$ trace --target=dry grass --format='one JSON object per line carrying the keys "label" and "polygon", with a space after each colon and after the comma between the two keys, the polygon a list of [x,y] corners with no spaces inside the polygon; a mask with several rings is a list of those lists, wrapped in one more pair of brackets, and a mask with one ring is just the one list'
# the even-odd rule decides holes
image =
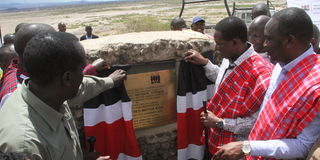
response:
{"label": "dry grass", "polygon": [[[169,22],[175,17],[179,15],[181,7],[181,0],[151,0],[146,1],[113,3],[105,3],[88,5],[70,6],[42,9],[31,11],[26,11],[10,13],[1,13],[0,20],[1,27],[3,34],[12,33],[16,24],[23,22],[33,22],[50,24],[57,29],[57,25],[60,21],[67,23],[67,31],[72,33],[80,37],[84,32],[84,25],[92,25],[94,28],[94,32],[100,36],[104,36],[129,32],[150,31],[169,30]],[[223,18],[227,16],[223,1],[218,1],[214,2],[204,3],[190,5],[186,5],[182,17],[186,20],[187,25],[191,25],[191,21],[194,16],[201,16],[206,19],[207,24],[211,25],[216,23]],[[249,7],[258,2],[265,2],[265,0],[233,0],[237,2],[237,7]],[[277,7],[282,7],[285,0],[272,0],[273,4]],[[232,0],[229,0],[229,4],[232,4]]]}

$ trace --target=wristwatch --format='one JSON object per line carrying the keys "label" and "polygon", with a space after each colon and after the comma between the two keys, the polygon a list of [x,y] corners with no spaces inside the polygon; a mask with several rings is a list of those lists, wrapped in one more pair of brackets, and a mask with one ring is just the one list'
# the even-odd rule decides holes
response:
{"label": "wristwatch", "polygon": [[247,155],[251,152],[251,148],[250,143],[249,141],[244,141],[243,143],[242,150],[245,155]]}
{"label": "wristwatch", "polygon": [[223,129],[224,123],[223,124],[223,119],[219,118],[221,120],[217,122],[216,123],[216,127],[218,128]]}

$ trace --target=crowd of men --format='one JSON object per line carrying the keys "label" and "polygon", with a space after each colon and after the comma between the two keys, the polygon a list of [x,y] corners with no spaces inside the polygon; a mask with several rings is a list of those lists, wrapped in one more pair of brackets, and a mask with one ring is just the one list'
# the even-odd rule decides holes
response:
{"label": "crowd of men", "polygon": [[[221,160],[256,159],[295,159],[300,158],[319,159],[320,111],[320,64],[319,31],[305,11],[298,8],[286,8],[271,16],[265,4],[257,4],[252,11],[252,23],[247,27],[243,20],[232,16],[223,19],[216,24],[213,37],[204,33],[205,21],[202,17],[195,17],[192,21],[191,30],[198,32],[215,41],[217,50],[223,58],[220,66],[214,64],[195,50],[190,50],[185,53],[185,61],[202,66],[208,79],[215,82],[214,95],[207,106],[208,113],[202,112],[200,118],[203,125],[209,129],[209,150],[213,159]],[[117,70],[107,77],[100,78],[95,76],[99,71],[109,68],[108,64],[100,58],[92,64],[86,64],[84,49],[75,36],[66,32],[66,23],[58,23],[59,33],[50,25],[37,23],[27,24],[23,23],[16,26],[15,34],[5,35],[4,40],[4,46],[0,48],[0,63],[4,73],[1,80],[0,99],[0,119],[7,123],[0,123],[0,151],[6,153],[18,153],[30,159],[40,159],[51,160],[64,159],[68,160],[93,159],[109,159],[108,156],[96,157],[96,153],[88,153],[82,150],[77,129],[70,110],[75,106],[80,106],[86,101],[109,89],[120,85],[127,74],[124,70]],[[182,30],[187,26],[182,18],[174,18],[171,24],[171,30]],[[92,34],[92,26],[85,26],[86,33],[80,40],[99,38]]]}
{"label": "crowd of men", "polygon": [[[319,55],[319,30],[312,22],[309,16],[302,9],[294,8],[288,8],[275,13],[271,18],[267,5],[258,3],[252,10],[252,22],[247,28],[245,23],[237,17],[226,17],[215,25],[214,40],[216,44],[216,49],[223,58],[221,66],[214,65],[195,50],[189,50],[186,54],[185,60],[191,63],[202,65],[208,78],[215,83],[214,95],[207,106],[208,113],[202,112],[200,118],[203,125],[209,129],[209,149],[212,155],[212,159],[240,159],[246,156],[247,159],[262,159],[266,158],[285,159],[295,159],[300,158],[319,159],[320,155],[314,151],[319,149],[320,121],[320,103],[319,90],[320,84]],[[183,30],[184,22],[183,18],[175,18],[172,22],[171,30]],[[196,29],[193,22],[190,30],[203,33],[202,29]],[[310,151],[314,144],[314,148]]]}

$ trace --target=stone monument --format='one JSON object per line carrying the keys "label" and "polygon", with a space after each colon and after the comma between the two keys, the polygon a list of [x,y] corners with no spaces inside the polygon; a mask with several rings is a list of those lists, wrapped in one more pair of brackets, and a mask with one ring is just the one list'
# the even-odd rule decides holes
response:
{"label": "stone monument", "polygon": [[159,32],[148,32],[132,33],[110,36],[97,39],[82,41],[81,42],[85,49],[88,62],[91,62],[98,58],[102,58],[107,61],[110,65],[128,65],[132,67],[127,71],[128,75],[127,80],[125,83],[128,94],[132,101],[133,121],[136,135],[142,155],[144,160],[155,160],[159,159],[166,160],[172,160],[177,159],[177,152],[176,135],[177,131],[176,116],[176,87],[179,61],[183,59],[185,52],[190,49],[194,49],[202,53],[211,51],[213,53],[215,45],[213,40],[209,40],[206,36],[197,32],[189,31],[163,31]]}

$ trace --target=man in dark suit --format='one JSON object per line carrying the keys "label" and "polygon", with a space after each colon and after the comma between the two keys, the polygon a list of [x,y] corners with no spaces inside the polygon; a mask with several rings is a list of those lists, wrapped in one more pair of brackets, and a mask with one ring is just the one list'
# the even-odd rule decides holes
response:
{"label": "man in dark suit", "polygon": [[87,33],[86,35],[81,36],[80,41],[89,39],[93,39],[100,38],[96,35],[94,35],[92,34],[92,30],[93,30],[91,26],[87,26],[86,25],[85,30]]}

